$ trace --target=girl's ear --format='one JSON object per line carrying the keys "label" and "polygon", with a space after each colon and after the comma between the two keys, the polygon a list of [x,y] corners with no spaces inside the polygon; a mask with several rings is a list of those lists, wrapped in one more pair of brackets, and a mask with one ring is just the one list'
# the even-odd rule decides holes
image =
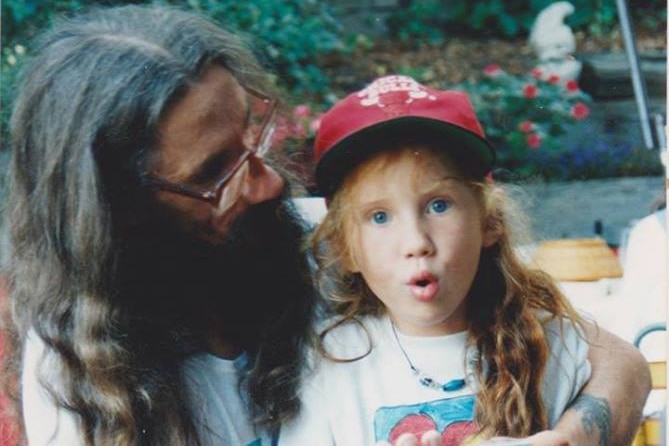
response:
{"label": "girl's ear", "polygon": [[504,200],[505,191],[499,187],[493,187],[491,191],[487,195],[484,210],[483,228],[482,247],[487,248],[492,246],[497,243],[504,234],[505,230],[504,217],[501,204]]}
{"label": "girl's ear", "polygon": [[500,218],[494,214],[490,214],[484,219],[483,230],[482,247],[487,248],[492,246],[499,241],[504,232],[504,229]]}

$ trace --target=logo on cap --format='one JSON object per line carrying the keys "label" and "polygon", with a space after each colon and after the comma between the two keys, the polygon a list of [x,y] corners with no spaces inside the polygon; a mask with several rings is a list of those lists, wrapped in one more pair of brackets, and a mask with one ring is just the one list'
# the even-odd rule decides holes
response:
{"label": "logo on cap", "polygon": [[427,92],[423,86],[410,77],[399,75],[392,75],[377,79],[368,86],[357,93],[357,97],[362,98],[359,102],[363,107],[376,106],[382,109],[383,113],[389,116],[398,116],[406,110],[403,108],[417,100],[426,100],[435,101],[437,97]]}

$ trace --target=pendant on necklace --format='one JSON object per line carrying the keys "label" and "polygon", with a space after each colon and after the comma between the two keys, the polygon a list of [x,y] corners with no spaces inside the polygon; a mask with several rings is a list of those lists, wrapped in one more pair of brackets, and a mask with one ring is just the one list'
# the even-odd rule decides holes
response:
{"label": "pendant on necklace", "polygon": [[391,321],[390,323],[393,334],[398,346],[411,370],[418,379],[419,383],[425,387],[446,392],[451,392],[459,390],[465,387],[467,381],[463,378],[451,380],[443,384],[426,375],[414,366],[407,353],[401,343],[393,322]]}
{"label": "pendant on necklace", "polygon": [[451,392],[459,390],[465,387],[466,383],[465,379],[454,379],[447,382],[443,384],[424,374],[414,367],[411,369],[418,378],[419,383],[425,387],[431,388],[436,390],[440,390],[446,392]]}

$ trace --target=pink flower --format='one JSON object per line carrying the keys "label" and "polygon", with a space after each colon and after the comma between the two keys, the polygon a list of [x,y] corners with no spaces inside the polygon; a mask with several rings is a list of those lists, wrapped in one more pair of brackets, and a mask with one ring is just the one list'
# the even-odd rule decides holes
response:
{"label": "pink flower", "polygon": [[290,136],[297,138],[304,138],[306,135],[306,130],[304,126],[300,123],[294,123],[291,127],[289,132]]}
{"label": "pink flower", "polygon": [[495,64],[488,64],[484,69],[484,73],[486,76],[493,77],[500,75],[502,72],[502,70],[499,65]]}
{"label": "pink flower", "polygon": [[526,84],[523,88],[523,94],[526,98],[531,99],[535,98],[538,94],[539,90],[534,84]]}
{"label": "pink flower", "polygon": [[277,146],[281,146],[284,142],[291,134],[291,130],[288,123],[286,119],[280,116],[276,120],[276,129],[272,138],[272,142]]}
{"label": "pink flower", "polygon": [[322,114],[318,114],[314,119],[310,121],[309,126],[310,131],[313,133],[319,132],[318,131],[320,127],[322,116]]}
{"label": "pink flower", "polygon": [[297,118],[304,118],[309,116],[311,112],[309,105],[303,104],[296,106],[293,110],[293,116]]}
{"label": "pink flower", "polygon": [[580,102],[578,102],[573,106],[571,110],[571,114],[575,119],[580,120],[584,119],[589,115],[590,111],[588,107],[584,103]]}
{"label": "pink flower", "polygon": [[548,80],[547,78],[548,83],[555,85],[559,84],[560,80],[560,79],[559,75],[555,74],[551,74],[550,76],[549,74]]}
{"label": "pink flower", "polygon": [[535,133],[529,133],[526,138],[526,142],[528,147],[532,149],[537,149],[541,146],[542,140],[539,134]]}
{"label": "pink flower", "polygon": [[541,69],[534,67],[531,71],[531,76],[535,78],[536,79],[541,79],[543,75],[543,73]]}
{"label": "pink flower", "polygon": [[525,120],[519,124],[518,128],[521,132],[525,133],[529,133],[533,131],[535,127],[534,123],[528,120]]}
{"label": "pink flower", "polygon": [[568,80],[565,85],[565,89],[570,93],[574,93],[578,91],[579,90],[579,86],[577,82],[578,81],[572,80]]}

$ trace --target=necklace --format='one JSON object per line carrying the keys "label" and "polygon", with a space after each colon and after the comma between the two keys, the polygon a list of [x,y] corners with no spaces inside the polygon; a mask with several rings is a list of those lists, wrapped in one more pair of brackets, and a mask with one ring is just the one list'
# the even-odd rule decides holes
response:
{"label": "necklace", "polygon": [[424,373],[413,364],[401,343],[394,324],[391,320],[391,326],[393,334],[398,346],[407,362],[412,372],[417,378],[420,384],[426,387],[446,392],[450,392],[462,389],[466,383],[465,379],[454,379],[444,383],[442,383],[429,376]]}

